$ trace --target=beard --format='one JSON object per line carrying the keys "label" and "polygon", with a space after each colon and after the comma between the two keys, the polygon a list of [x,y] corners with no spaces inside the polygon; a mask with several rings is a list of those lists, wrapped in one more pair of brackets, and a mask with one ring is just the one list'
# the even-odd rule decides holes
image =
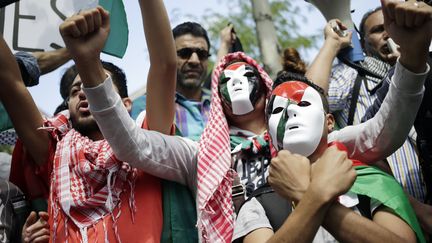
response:
{"label": "beard", "polygon": [[81,118],[81,120],[71,117],[70,120],[74,129],[84,136],[88,137],[92,134],[96,132],[100,132],[100,130],[95,120],[91,117],[89,117]]}

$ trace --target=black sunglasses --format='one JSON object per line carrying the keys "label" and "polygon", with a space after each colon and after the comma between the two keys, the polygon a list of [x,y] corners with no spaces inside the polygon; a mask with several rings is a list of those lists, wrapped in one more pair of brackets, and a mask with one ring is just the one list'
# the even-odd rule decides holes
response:
{"label": "black sunglasses", "polygon": [[178,50],[177,51],[177,56],[184,59],[189,59],[193,53],[196,53],[200,61],[206,60],[211,56],[208,51],[203,49],[197,48],[183,48]]}

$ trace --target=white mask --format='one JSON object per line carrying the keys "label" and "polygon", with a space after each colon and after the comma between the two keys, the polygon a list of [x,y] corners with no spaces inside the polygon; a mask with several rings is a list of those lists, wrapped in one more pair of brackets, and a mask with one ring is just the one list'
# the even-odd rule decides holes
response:
{"label": "white mask", "polygon": [[222,99],[230,105],[232,109],[232,113],[235,115],[243,115],[248,113],[254,110],[254,106],[256,102],[258,97],[256,94],[259,89],[259,78],[250,65],[246,63],[240,62],[229,65],[225,70],[224,70],[219,83],[221,95]]}
{"label": "white mask", "polygon": [[309,156],[315,151],[319,144],[323,134],[325,115],[320,94],[315,89],[304,83],[299,81],[290,81],[281,84],[274,89],[271,96],[269,106],[267,110],[269,119],[268,121],[269,133],[272,139],[274,147],[279,150],[286,149],[293,153],[300,154],[304,156]]}

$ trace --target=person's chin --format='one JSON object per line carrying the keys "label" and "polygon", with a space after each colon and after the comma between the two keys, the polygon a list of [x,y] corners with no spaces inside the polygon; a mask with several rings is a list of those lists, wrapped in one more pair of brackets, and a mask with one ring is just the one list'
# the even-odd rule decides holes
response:
{"label": "person's chin", "polygon": [[188,79],[184,79],[181,83],[182,86],[191,88],[195,88],[200,87],[200,86],[202,82],[203,81],[197,78],[186,78]]}

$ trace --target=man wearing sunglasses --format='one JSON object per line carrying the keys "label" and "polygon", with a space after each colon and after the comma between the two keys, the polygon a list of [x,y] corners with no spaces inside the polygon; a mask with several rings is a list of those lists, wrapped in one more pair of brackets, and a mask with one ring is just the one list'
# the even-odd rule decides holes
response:
{"label": "man wearing sunglasses", "polygon": [[[204,88],[203,84],[207,75],[208,62],[210,46],[210,42],[206,31],[200,24],[193,22],[186,22],[176,26],[172,31],[175,42],[177,57],[177,82],[175,100],[176,105],[175,110],[175,124],[176,130],[174,134],[198,141],[202,133],[207,122],[210,109],[210,91]],[[162,234],[161,242],[174,242],[188,239],[192,242],[198,242],[198,233],[195,226],[197,221],[194,197],[188,188],[183,185],[169,181],[162,181],[162,190],[164,201],[163,205],[164,219],[163,232],[173,232],[171,228],[174,226],[176,234]],[[144,117],[146,106],[146,96],[141,96],[133,102],[131,117],[140,120]],[[168,235],[172,238],[164,238]],[[181,226],[178,222],[182,222]]]}

